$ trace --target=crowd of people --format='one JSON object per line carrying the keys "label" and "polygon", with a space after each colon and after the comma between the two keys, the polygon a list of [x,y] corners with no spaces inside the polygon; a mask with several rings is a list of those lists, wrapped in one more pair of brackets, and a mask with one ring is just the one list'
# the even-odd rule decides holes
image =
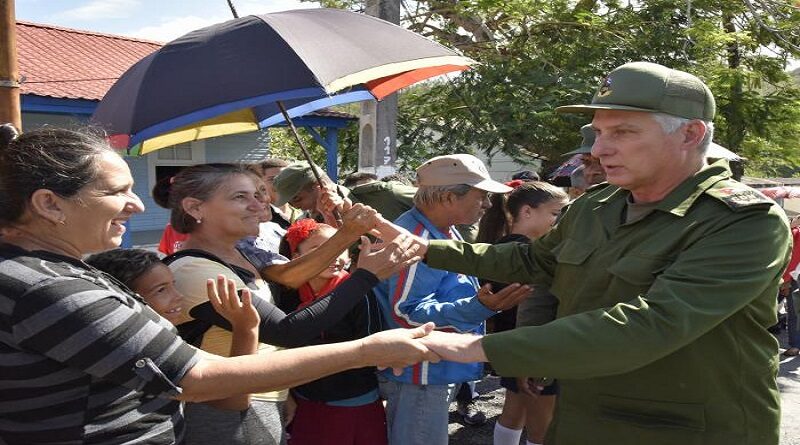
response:
{"label": "crowd of people", "polygon": [[127,164],[97,132],[46,127],[20,134],[10,125],[0,126],[0,325],[0,442],[11,444],[57,443],[423,445],[447,444],[449,403],[468,407],[488,361],[506,390],[503,410],[494,427],[494,445],[529,444],[778,444],[779,402],[776,379],[778,343],[767,329],[776,324],[776,297],[783,278],[785,291],[797,290],[788,266],[792,236],[786,215],[774,201],[732,179],[725,161],[708,162],[705,152],[713,137],[714,97],[701,79],[651,62],[622,64],[605,78],[590,104],[561,107],[557,111],[590,114],[592,122],[580,128],[581,146],[566,154],[579,163],[566,190],[525,171],[501,183],[471,154],[434,156],[417,167],[414,181],[356,173],[339,186],[325,176],[318,182],[309,163],[272,159],[250,165],[227,163],[193,165],[155,184],[152,198],[171,213],[158,254],[145,249],[118,249],[129,217],[144,210]]}

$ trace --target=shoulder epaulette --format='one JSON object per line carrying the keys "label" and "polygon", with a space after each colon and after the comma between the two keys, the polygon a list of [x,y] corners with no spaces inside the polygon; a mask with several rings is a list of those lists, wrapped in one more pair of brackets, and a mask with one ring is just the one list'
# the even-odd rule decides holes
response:
{"label": "shoulder epaulette", "polygon": [[756,190],[750,187],[735,181],[725,180],[727,181],[721,181],[710,188],[705,192],[710,196],[717,199],[725,204],[734,211],[738,211],[755,207],[768,207],[774,205],[775,201],[772,200]]}

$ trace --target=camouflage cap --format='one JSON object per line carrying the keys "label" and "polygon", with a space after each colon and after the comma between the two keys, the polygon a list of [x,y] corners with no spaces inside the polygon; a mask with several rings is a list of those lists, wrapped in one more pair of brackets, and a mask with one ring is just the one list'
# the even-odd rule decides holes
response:
{"label": "camouflage cap", "polygon": [[606,77],[589,105],[570,105],[556,108],[556,112],[592,113],[596,110],[603,109],[654,112],[659,112],[689,119],[713,120],[716,107],[714,98],[708,87],[697,77],[685,72],[668,68],[657,64],[645,62],[631,62],[623,65],[615,69]]}
{"label": "camouflage cap", "polygon": [[595,140],[595,132],[590,123],[582,126],[580,131],[583,138],[580,146],[576,149],[566,153],[562,156],[568,156],[578,154],[590,154],[593,145]]}
{"label": "camouflage cap", "polygon": [[[308,162],[302,161],[300,162],[295,162],[284,168],[281,171],[273,180],[273,186],[275,187],[278,197],[277,201],[272,204],[280,207],[291,200],[291,199],[308,184],[314,182],[315,178]],[[321,175],[325,177],[324,171],[318,167],[317,168]]]}

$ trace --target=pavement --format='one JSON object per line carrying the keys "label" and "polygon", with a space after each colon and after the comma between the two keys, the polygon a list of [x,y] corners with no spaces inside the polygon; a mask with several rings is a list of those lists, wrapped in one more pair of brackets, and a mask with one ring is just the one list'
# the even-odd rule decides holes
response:
{"label": "pavement", "polygon": [[[499,377],[487,376],[477,387],[477,391],[480,395],[477,401],[477,407],[485,413],[488,419],[487,423],[481,426],[469,426],[462,423],[460,417],[455,412],[455,403],[451,405],[449,432],[451,445],[492,445],[494,424],[502,409],[504,397],[504,389],[499,387]],[[780,356],[781,360],[778,383],[782,399],[782,415],[780,445],[800,445],[800,356],[790,357]],[[781,344],[781,353],[787,348],[785,330],[779,337]]]}

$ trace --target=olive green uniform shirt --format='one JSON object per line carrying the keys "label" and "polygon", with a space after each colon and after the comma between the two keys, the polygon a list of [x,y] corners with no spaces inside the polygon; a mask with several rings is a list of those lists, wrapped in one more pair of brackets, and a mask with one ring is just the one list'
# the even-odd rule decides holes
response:
{"label": "olive green uniform shirt", "polygon": [[413,207],[413,198],[416,192],[416,187],[409,186],[396,182],[389,182],[378,181],[354,187],[350,191],[350,197],[356,202],[362,203],[371,207],[379,212],[389,221],[393,221],[403,213]]}
{"label": "olive green uniform shirt", "polygon": [[682,183],[659,203],[656,210],[633,222],[624,224],[628,191],[609,185],[596,186],[575,202],[550,234],[531,244],[473,245],[449,241],[432,241],[427,254],[427,265],[502,282],[526,282],[548,287],[558,299],[557,319],[542,326],[527,327],[484,337],[483,347],[494,368],[503,376],[559,377],[562,387],[547,444],[595,444],[768,445],[779,443],[779,394],[776,382],[778,342],[766,329],[776,323],[776,292],[790,252],[789,226],[781,209],[765,196],[733,180],[724,164],[713,164]]}

